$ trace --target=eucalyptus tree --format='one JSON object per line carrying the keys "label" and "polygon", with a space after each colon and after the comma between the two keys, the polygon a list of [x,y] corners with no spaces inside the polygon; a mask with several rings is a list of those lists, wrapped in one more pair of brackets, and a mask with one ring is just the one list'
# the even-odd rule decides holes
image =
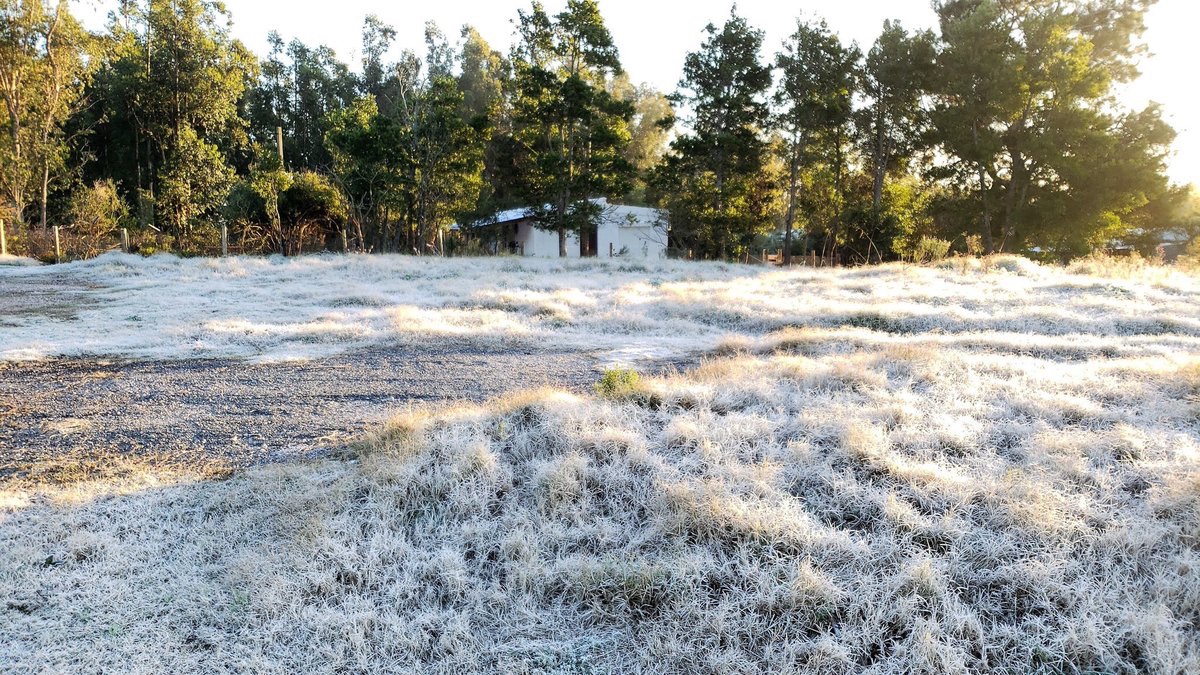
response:
{"label": "eucalyptus tree", "polygon": [[114,16],[95,89],[98,122],[90,140],[104,176],[116,178],[127,192],[136,194],[142,221],[151,226],[156,220],[186,248],[199,236],[195,226],[207,223],[221,205],[234,179],[233,159],[248,157],[250,144],[240,107],[248,84],[256,77],[257,63],[249,51],[229,34],[229,16],[220,3],[188,0],[134,2],[130,0]]}
{"label": "eucalyptus tree", "polygon": [[356,97],[358,82],[345,63],[341,62],[330,48],[323,46],[311,47],[295,39],[285,45],[277,33],[271,33],[267,39],[272,49],[260,65],[261,74],[256,84],[247,94],[246,111],[251,138],[258,144],[274,146],[277,127],[283,130],[284,157],[287,166],[295,170],[308,169],[327,170],[332,160],[323,142],[330,114],[351,104]]}
{"label": "eucalyptus tree", "polygon": [[84,100],[84,90],[92,69],[88,53],[93,39],[71,14],[66,0],[50,3],[39,0],[5,0],[0,6],[0,100],[4,113],[0,120],[0,193],[12,219],[23,223],[31,200],[38,204],[40,228],[47,227],[47,207],[52,177],[62,173],[68,148],[64,127],[72,116],[78,113]]}

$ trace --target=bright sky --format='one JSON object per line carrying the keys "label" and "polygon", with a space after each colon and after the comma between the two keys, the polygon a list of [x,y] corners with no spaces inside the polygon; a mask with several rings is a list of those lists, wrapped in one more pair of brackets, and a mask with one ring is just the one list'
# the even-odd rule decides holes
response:
{"label": "bright sky", "polygon": [[[424,21],[433,20],[453,39],[463,24],[472,23],[497,50],[508,51],[518,8],[528,7],[528,1],[438,0],[432,4],[362,0],[312,1],[224,0],[233,17],[233,34],[261,56],[266,52],[266,34],[275,29],[287,40],[297,38],[308,44],[327,44],[353,67],[357,64],[363,16],[373,12],[398,30],[397,47],[422,51]],[[1142,64],[1143,77],[1122,93],[1126,104],[1139,107],[1152,100],[1163,104],[1169,122],[1180,132],[1169,168],[1175,182],[1200,184],[1200,95],[1194,55],[1195,27],[1200,24],[1200,5],[1190,0],[1160,0],[1147,16],[1148,30],[1144,37],[1154,54]],[[619,48],[623,64],[635,82],[647,81],[663,91],[672,91],[680,76],[684,54],[698,47],[705,24],[722,22],[729,14],[730,0],[600,0],[601,10]],[[867,50],[879,32],[885,18],[900,19],[908,29],[934,27],[935,19],[928,0],[799,0],[785,3],[774,0],[740,0],[738,11],[754,25],[767,31],[767,54],[774,54],[783,38],[792,32],[797,15],[823,18],[846,40],[853,40]],[[106,12],[117,4],[112,0],[73,0],[77,10],[91,28],[102,28]],[[551,14],[560,10],[566,0],[543,0]]]}

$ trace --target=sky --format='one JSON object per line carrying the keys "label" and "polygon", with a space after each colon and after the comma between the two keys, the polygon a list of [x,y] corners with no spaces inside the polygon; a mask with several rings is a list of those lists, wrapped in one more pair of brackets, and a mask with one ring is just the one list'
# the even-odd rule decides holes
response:
{"label": "sky", "polygon": [[[309,45],[326,44],[353,67],[358,61],[362,19],[372,12],[397,29],[396,51],[407,47],[422,52],[424,22],[435,20],[446,34],[456,39],[460,26],[470,23],[496,48],[506,52],[511,42],[517,9],[528,7],[528,0],[438,0],[428,3],[402,1],[384,2],[364,0],[312,1],[224,0],[233,20],[232,34],[261,56],[267,52],[266,34],[275,29],[286,41],[296,38]],[[1147,16],[1147,32],[1143,37],[1152,53],[1141,65],[1143,76],[1120,92],[1124,104],[1139,109],[1151,100],[1162,104],[1167,119],[1179,133],[1169,165],[1169,174],[1175,182],[1200,184],[1200,88],[1196,72],[1195,26],[1200,25],[1200,4],[1190,0],[1160,0]],[[684,55],[700,46],[704,25],[723,21],[729,15],[730,0],[599,0],[601,11],[619,49],[623,65],[634,82],[648,82],[664,92],[672,91],[680,78]],[[855,41],[866,51],[877,36],[885,19],[899,19],[908,29],[933,28],[936,20],[928,0],[797,0],[788,4],[770,0],[739,0],[737,9],[752,25],[766,30],[766,56],[775,52],[784,38],[794,30],[797,17],[822,18],[846,41]],[[100,29],[115,0],[73,0],[76,10],[90,28]],[[560,11],[566,0],[542,0],[550,13]]]}

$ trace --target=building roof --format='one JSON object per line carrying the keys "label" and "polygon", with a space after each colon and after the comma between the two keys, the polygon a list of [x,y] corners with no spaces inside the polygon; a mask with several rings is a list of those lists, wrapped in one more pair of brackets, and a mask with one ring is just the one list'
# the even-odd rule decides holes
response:
{"label": "building roof", "polygon": [[[610,205],[606,198],[597,198],[590,201],[605,207],[603,217],[606,222],[614,223],[620,227],[653,227],[666,225],[666,211],[654,208],[624,205]],[[493,216],[468,224],[472,227],[518,222],[531,218],[533,214],[531,208],[523,207],[496,212]],[[457,222],[450,229],[457,230],[462,227]]]}

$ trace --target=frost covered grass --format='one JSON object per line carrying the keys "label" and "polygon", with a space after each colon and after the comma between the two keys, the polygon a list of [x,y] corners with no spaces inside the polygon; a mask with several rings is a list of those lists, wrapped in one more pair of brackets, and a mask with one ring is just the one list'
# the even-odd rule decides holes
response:
{"label": "frost covered grass", "polygon": [[[393,303],[403,292],[430,294],[420,312],[497,311],[537,335],[564,339],[611,322],[594,340],[613,346],[669,334],[713,356],[694,371],[654,379],[615,371],[595,397],[536,390],[480,405],[409,409],[340,459],[255,469],[220,480],[156,473],[153,467],[134,467],[61,485],[9,485],[0,497],[0,660],[10,671],[261,672],[1177,673],[1200,671],[1200,291],[1189,277],[1099,279],[1008,259],[983,269],[885,268],[773,271],[667,264],[640,271],[522,261],[436,261],[428,269],[456,271],[424,292],[418,282],[381,281]],[[550,327],[531,303],[521,286],[553,296],[570,318]],[[372,262],[388,280],[403,261]],[[518,266],[511,278],[487,276],[505,264]]]}
{"label": "frost covered grass", "polygon": [[598,351],[614,362],[708,351],[730,338],[756,338],[773,331],[796,327],[859,328],[903,335],[937,331],[1011,342],[1030,338],[1069,345],[1090,338],[1174,338],[1176,347],[1193,345],[1200,334],[1200,278],[1173,272],[1114,279],[1075,274],[1012,257],[993,259],[975,267],[932,268],[896,265],[839,270],[779,269],[713,263],[572,261],[490,258],[445,259],[402,256],[313,256],[294,259],[264,258],[186,259],[108,254],[92,261],[34,268],[0,268],[0,290],[70,282],[72,294],[45,303],[68,302],[71,308],[0,315],[0,361],[88,355],[152,359],[239,357],[269,360],[309,358],[376,346],[505,346]]}
{"label": "frost covered grass", "polygon": [[7,254],[0,254],[0,266],[37,266],[42,264],[35,259]]}

